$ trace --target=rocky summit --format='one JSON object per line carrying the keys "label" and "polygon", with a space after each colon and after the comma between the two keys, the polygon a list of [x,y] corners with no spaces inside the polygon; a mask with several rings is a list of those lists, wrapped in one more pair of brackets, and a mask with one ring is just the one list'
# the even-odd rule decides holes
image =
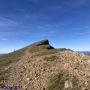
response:
{"label": "rocky summit", "polygon": [[73,51],[69,49],[64,48],[56,49],[50,45],[48,40],[44,40],[37,42],[30,45],[22,49],[15,51],[4,56],[0,57],[0,90],[5,90],[3,89],[10,90],[90,90],[90,57],[78,52]]}

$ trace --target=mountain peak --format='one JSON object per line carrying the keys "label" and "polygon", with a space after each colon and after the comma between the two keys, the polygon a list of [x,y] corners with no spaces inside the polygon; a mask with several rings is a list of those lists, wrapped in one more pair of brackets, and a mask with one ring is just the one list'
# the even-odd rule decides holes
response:
{"label": "mountain peak", "polygon": [[42,45],[47,45],[48,44],[49,46],[49,41],[46,39],[42,40],[41,40],[32,44],[33,45],[37,45],[35,46]]}
{"label": "mountain peak", "polygon": [[39,41],[32,44],[30,45],[33,46],[42,46],[47,49],[55,49],[49,44],[49,40],[45,39],[40,41]]}

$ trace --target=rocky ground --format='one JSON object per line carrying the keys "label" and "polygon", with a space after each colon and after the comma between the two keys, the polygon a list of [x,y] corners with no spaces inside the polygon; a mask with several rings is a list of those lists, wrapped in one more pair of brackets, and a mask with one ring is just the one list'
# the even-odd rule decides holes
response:
{"label": "rocky ground", "polygon": [[[50,45],[48,40],[42,40],[44,41],[37,42],[29,46],[24,48],[22,53],[17,61],[8,65],[2,68],[9,72],[7,74],[8,75],[8,79],[6,80],[5,81],[3,77],[3,85],[2,83],[2,79],[1,82],[0,82],[2,86],[1,89],[3,90],[3,88],[8,87],[8,86],[14,88],[18,87],[18,90],[90,90],[90,57],[80,53],[72,51],[73,50],[67,49],[56,49],[54,48]],[[21,53],[19,49],[18,53]],[[17,53],[16,51],[16,53],[15,56]],[[5,74],[7,73],[3,73]]]}

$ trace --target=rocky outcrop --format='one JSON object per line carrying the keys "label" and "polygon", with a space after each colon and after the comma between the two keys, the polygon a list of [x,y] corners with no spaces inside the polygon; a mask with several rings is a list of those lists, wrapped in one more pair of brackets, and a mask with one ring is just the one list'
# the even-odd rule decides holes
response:
{"label": "rocky outcrop", "polygon": [[41,45],[49,45],[49,41],[46,39],[44,40],[42,40],[34,43],[31,45],[38,45],[36,46]]}
{"label": "rocky outcrop", "polygon": [[42,46],[47,49],[53,49],[55,48],[50,45],[48,40],[46,39],[44,40],[43,40],[36,42],[29,46]]}

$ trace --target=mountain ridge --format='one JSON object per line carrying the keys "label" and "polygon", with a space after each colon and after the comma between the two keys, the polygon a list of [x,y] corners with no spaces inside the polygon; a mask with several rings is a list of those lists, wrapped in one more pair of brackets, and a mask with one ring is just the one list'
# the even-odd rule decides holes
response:
{"label": "mountain ridge", "polygon": [[[6,86],[11,86],[9,87],[18,86],[20,87],[20,90],[88,90],[90,89],[89,85],[90,87],[90,74],[89,70],[90,64],[90,57],[85,55],[78,52],[73,51],[69,49],[64,48],[58,49],[55,48],[50,45],[48,40],[41,40],[41,41],[34,43],[24,48],[9,54],[6,57],[0,58],[0,62],[3,67],[4,68],[0,68],[1,70],[1,74],[0,85],[2,85],[1,89],[2,88]],[[6,60],[10,62],[3,62],[2,64],[2,61],[7,61]],[[2,73],[3,71],[4,75],[2,75]]]}
{"label": "mountain ridge", "polygon": [[82,51],[80,52],[86,54],[84,55],[89,55],[90,57],[90,51]]}

